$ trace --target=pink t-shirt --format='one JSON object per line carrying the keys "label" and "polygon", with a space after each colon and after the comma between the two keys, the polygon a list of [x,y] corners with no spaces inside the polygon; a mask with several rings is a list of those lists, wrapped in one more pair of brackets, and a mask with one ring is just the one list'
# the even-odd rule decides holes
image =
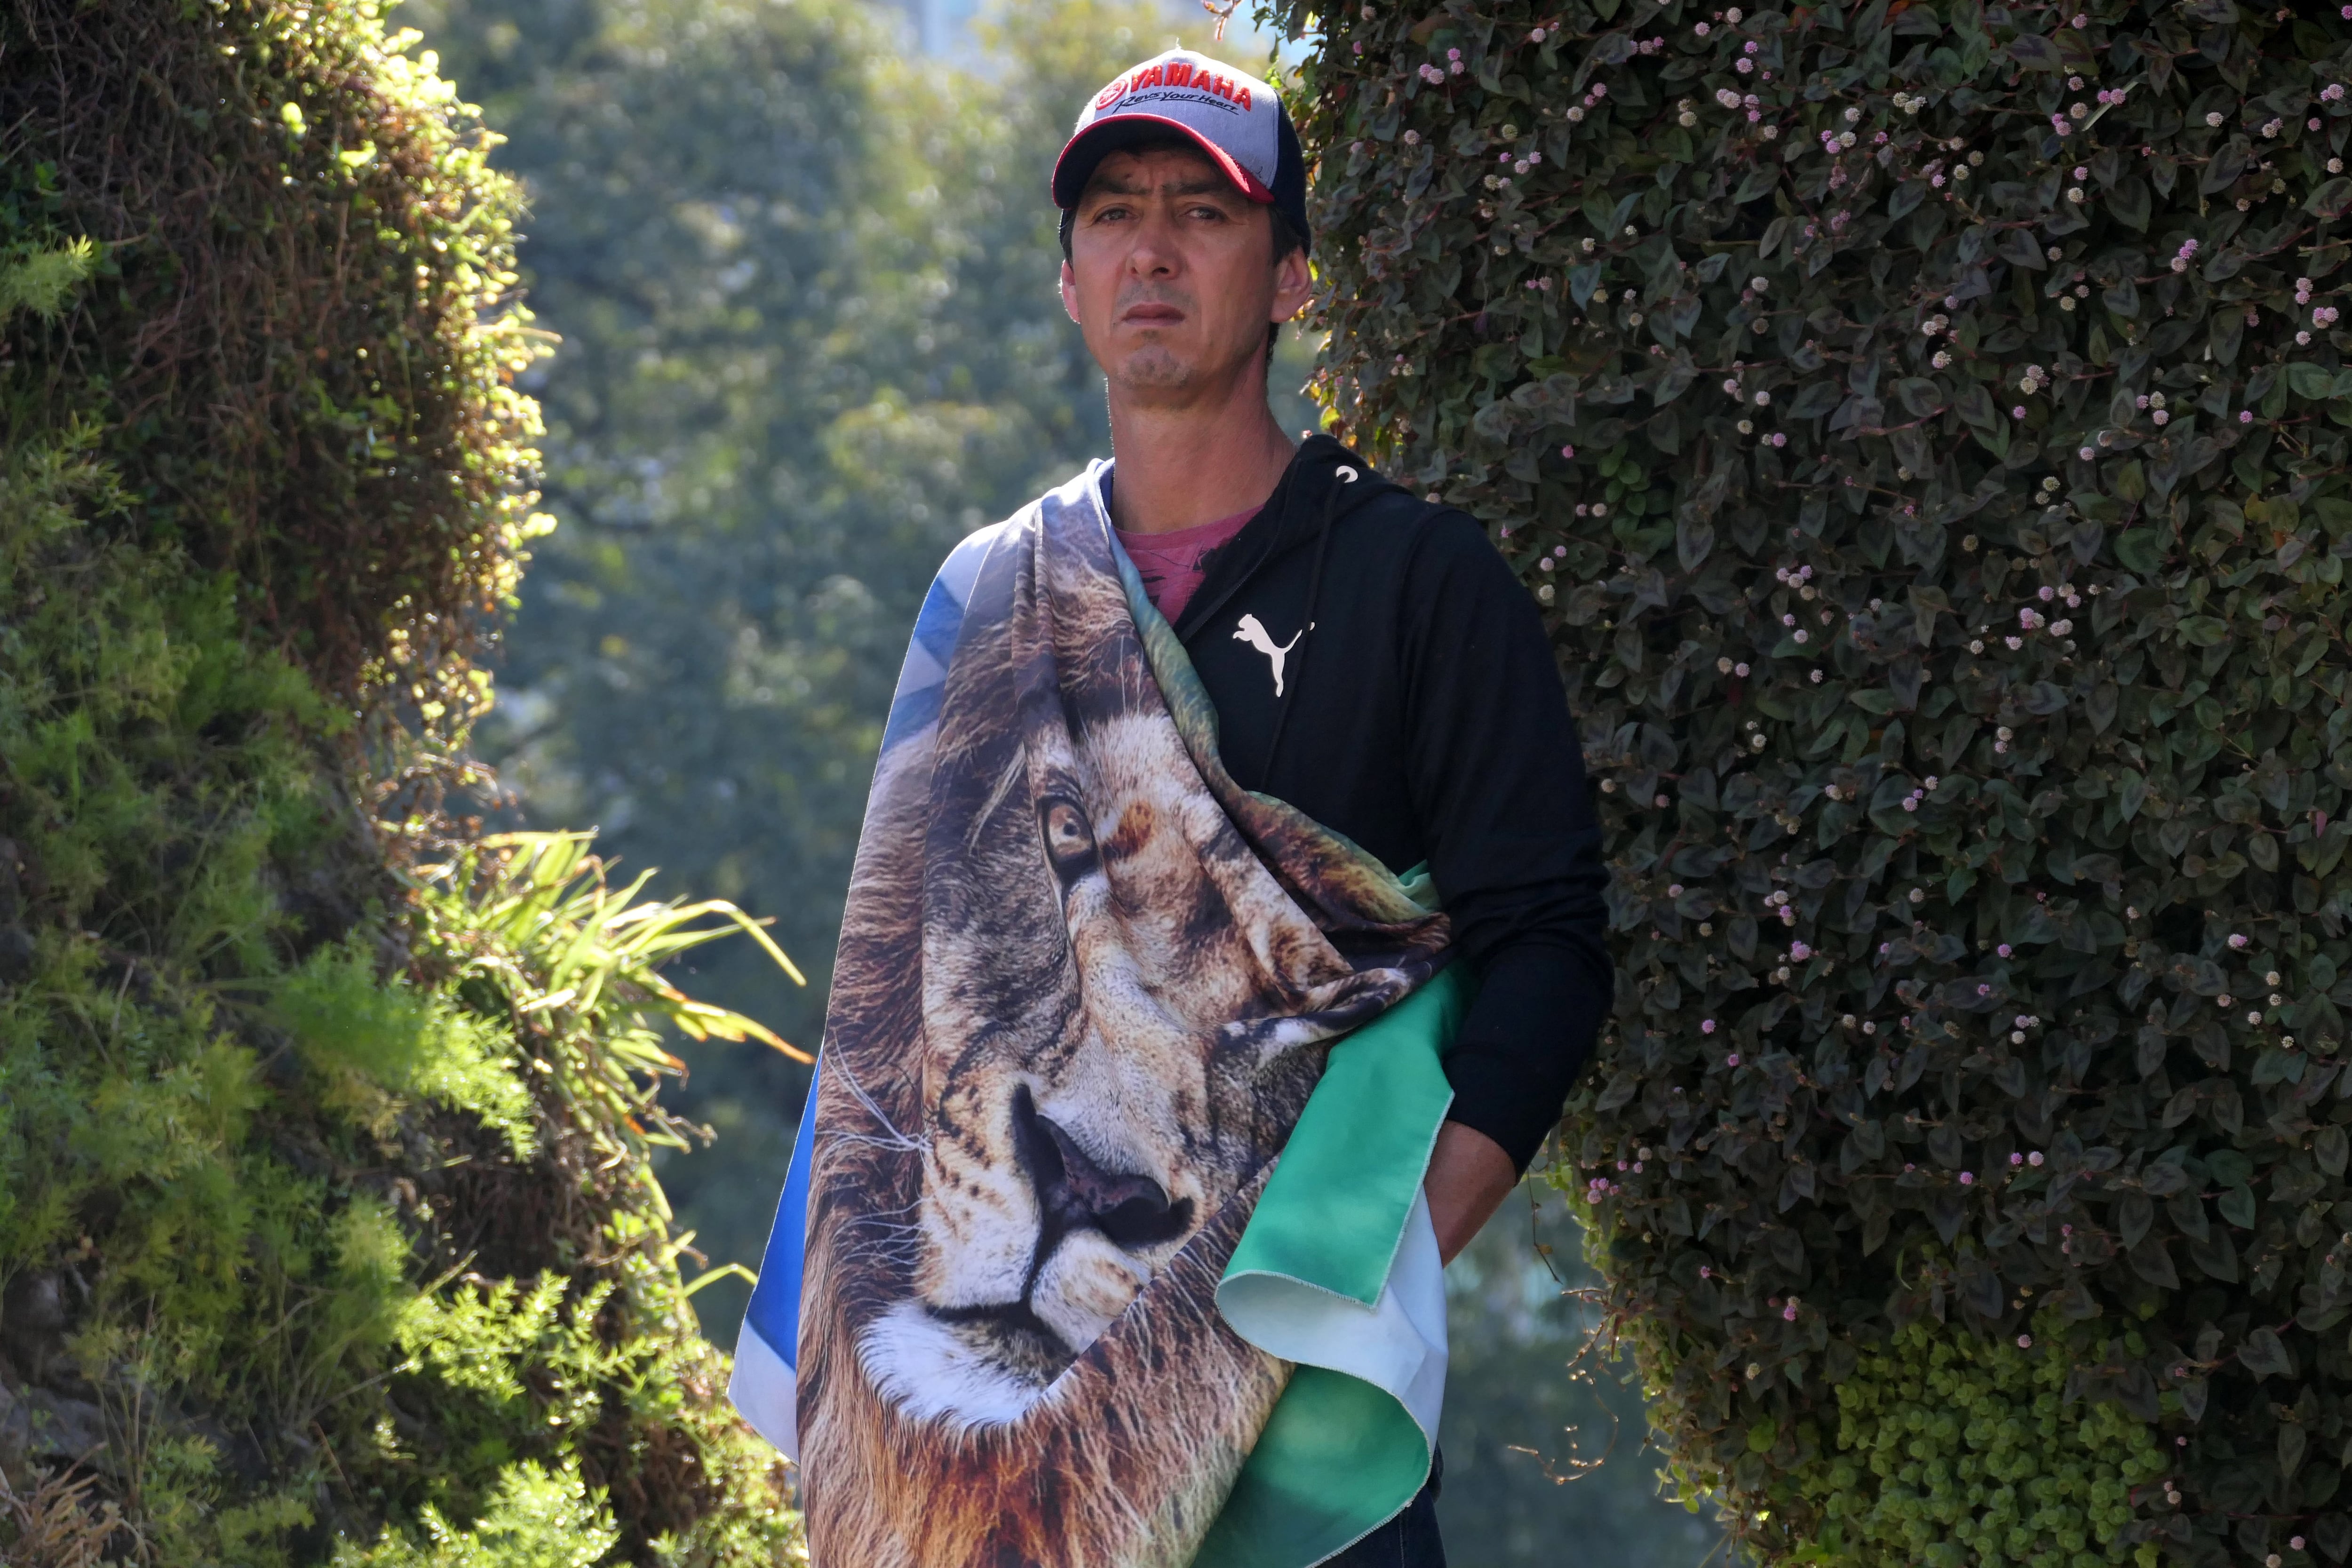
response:
{"label": "pink t-shirt", "polygon": [[1118,540],[1136,566],[1152,604],[1171,625],[1178,620],[1205,576],[1205,556],[1232,540],[1262,508],[1254,508],[1214,521],[1169,532],[1139,533],[1118,530]]}

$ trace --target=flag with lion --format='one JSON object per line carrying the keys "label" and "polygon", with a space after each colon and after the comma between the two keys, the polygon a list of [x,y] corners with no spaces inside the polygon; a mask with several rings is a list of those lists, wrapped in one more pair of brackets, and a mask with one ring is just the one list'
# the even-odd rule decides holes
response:
{"label": "flag with lion", "polygon": [[1444,1375],[1444,1292],[1420,1178],[1449,1098],[1436,1050],[1467,989],[1424,878],[1408,879],[1278,800],[1239,789],[1218,761],[1214,711],[1113,534],[1100,465],[955,550],[926,598],[893,703],[852,878],[822,1050],[777,1224],[740,1345],[733,1395],[755,1426],[798,1459],[812,1553],[819,1568],[1302,1568],[1334,1555],[1402,1508],[1426,1479]]}

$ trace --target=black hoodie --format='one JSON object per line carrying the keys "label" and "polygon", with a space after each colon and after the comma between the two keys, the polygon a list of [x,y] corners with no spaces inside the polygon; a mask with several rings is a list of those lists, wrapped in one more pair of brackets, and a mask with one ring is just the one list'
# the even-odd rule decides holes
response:
{"label": "black hoodie", "polygon": [[1523,1171],[1556,1120],[1612,1002],[1598,825],[1553,652],[1529,595],[1467,514],[1415,499],[1328,437],[1304,443],[1265,507],[1214,554],[1176,627],[1219,714],[1221,755],[1237,783],[1286,801],[1402,871],[1425,860],[1481,990],[1444,1064],[1456,1095],[1448,1117],[1492,1137]]}

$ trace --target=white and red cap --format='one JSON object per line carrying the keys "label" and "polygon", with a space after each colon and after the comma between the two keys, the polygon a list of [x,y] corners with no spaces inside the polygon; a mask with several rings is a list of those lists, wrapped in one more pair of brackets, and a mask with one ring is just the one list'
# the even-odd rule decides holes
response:
{"label": "white and red cap", "polygon": [[1308,233],[1305,204],[1305,169],[1297,135],[1276,93],[1265,82],[1192,50],[1170,50],[1118,74],[1084,109],[1053,170],[1053,199],[1066,213],[1075,208],[1101,158],[1117,150],[1173,132],[1192,142],[1251,200],[1278,209],[1304,238]]}

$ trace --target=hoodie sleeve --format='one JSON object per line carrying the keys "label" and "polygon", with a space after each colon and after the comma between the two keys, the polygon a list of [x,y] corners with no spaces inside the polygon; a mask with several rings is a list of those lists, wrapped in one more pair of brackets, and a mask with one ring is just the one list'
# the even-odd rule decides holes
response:
{"label": "hoodie sleeve", "polygon": [[1532,598],[1472,519],[1443,510],[1421,522],[1400,591],[1398,636],[1411,789],[1430,851],[1432,875],[1482,988],[1444,1064],[1456,1095],[1448,1117],[1491,1137],[1523,1172],[1555,1123],[1611,1006],[1614,974],[1604,947],[1606,876],[1595,812],[1553,650]]}

